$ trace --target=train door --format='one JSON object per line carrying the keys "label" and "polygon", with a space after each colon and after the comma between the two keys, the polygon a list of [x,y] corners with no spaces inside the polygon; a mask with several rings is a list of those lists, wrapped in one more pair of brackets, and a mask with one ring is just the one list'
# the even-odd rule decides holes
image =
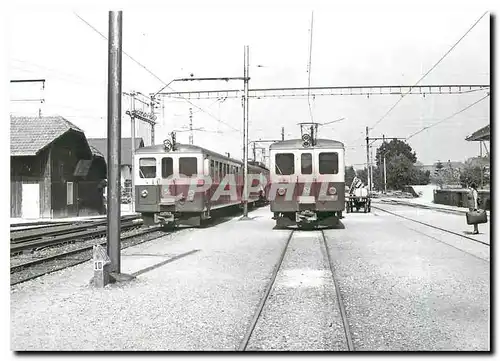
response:
{"label": "train door", "polygon": [[[344,166],[343,149],[314,149],[314,161],[316,169],[316,189],[315,187],[316,196],[319,198],[318,207],[323,208],[326,210],[337,209],[340,203],[344,209]],[[321,201],[321,197],[329,196],[327,201]]]}
{"label": "train door", "polygon": [[135,188],[136,210],[140,210],[146,205],[148,210],[151,206],[151,209],[156,208],[160,198],[159,187],[162,172],[161,170],[162,162],[160,158],[154,155],[145,154],[141,154],[135,157]]}
{"label": "train door", "polygon": [[296,193],[299,204],[315,204],[315,191],[316,173],[317,175],[316,165],[314,161],[314,153],[312,149],[299,152],[297,156],[298,171],[297,180],[297,188]]}

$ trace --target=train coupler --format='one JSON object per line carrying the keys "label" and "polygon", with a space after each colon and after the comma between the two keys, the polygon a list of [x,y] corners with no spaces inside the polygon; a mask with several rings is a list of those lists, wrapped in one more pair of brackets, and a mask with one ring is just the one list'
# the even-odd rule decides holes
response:
{"label": "train coupler", "polygon": [[316,222],[317,220],[317,216],[316,212],[309,210],[303,210],[305,211],[297,212],[296,215],[296,222],[299,223],[307,223]]}
{"label": "train coupler", "polygon": [[173,213],[171,212],[162,212],[158,214],[155,214],[155,223],[167,224],[172,223],[175,221],[175,218]]}

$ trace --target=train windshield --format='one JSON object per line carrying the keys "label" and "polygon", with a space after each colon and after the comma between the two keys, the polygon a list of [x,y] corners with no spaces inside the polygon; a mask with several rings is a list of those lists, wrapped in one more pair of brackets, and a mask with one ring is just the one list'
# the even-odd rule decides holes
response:
{"label": "train windshield", "polygon": [[182,175],[190,177],[190,176],[198,174],[197,173],[197,158],[195,157],[183,157],[179,158],[179,174]]}
{"label": "train windshield", "polygon": [[162,158],[162,176],[163,178],[167,178],[173,174],[173,159],[170,157],[164,157],[166,158]]}
{"label": "train windshield", "polygon": [[319,154],[319,173],[322,174],[338,174],[338,153],[334,152],[324,152]]}
{"label": "train windshield", "polygon": [[294,166],[294,154],[292,153],[283,153],[281,154],[276,154],[275,159],[275,173],[279,175],[289,175],[294,174],[295,171]]}
{"label": "train windshield", "polygon": [[156,176],[156,159],[154,158],[140,158],[139,163],[139,172],[140,178],[155,178]]}
{"label": "train windshield", "polygon": [[302,153],[301,156],[301,173],[304,174],[312,174],[312,154],[310,153]]}

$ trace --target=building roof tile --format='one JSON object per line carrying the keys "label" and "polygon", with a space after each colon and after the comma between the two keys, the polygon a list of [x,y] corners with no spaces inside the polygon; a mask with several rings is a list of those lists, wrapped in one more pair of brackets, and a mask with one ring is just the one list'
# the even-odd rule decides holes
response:
{"label": "building roof tile", "polygon": [[83,133],[81,129],[61,116],[29,117],[24,117],[10,116],[10,150],[11,156],[34,156],[44,148],[53,142],[68,131],[75,131]]}

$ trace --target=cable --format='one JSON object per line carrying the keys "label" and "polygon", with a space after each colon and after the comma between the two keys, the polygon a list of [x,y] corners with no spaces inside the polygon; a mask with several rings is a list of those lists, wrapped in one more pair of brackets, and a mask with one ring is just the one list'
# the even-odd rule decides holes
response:
{"label": "cable", "polygon": [[407,141],[416,135],[420,133],[445,121],[450,119],[459,114],[467,110],[482,101],[487,98],[491,94],[487,94],[487,95],[471,104],[457,112],[437,122],[423,128],[407,137],[406,140]]}
{"label": "cable", "polygon": [[[130,55],[122,49],[122,53],[124,54],[134,62],[145,70],[151,75],[163,84],[165,85],[169,84],[165,82],[145,66]],[[186,98],[182,97],[179,97],[183,99],[201,111],[205,113],[219,122],[237,131],[241,132],[241,131],[222,121],[200,107],[196,105]],[[77,17],[106,40],[108,40],[106,36],[85,20],[74,11],[75,16]],[[175,91],[171,86],[166,86],[173,91]]]}
{"label": "cable", "polygon": [[[67,81],[71,81],[82,84],[86,84],[94,86],[106,84],[104,81],[98,82],[100,81],[90,81],[79,76],[75,74],[71,73],[64,72],[56,69],[40,65],[30,62],[18,59],[13,58],[12,61],[25,64],[29,66],[34,67],[53,73],[58,74],[58,76],[53,76],[58,79]],[[30,69],[22,68],[19,65],[13,64],[10,66],[16,69],[33,73],[37,73],[38,71]]]}
{"label": "cable", "polygon": [[383,120],[402,100],[409,92],[411,92],[412,88],[420,83],[433,69],[437,67],[437,66],[465,37],[479,22],[488,12],[485,12],[469,29],[447,52],[440,58],[438,62],[433,65],[408,91],[407,93],[401,95],[401,97],[378,121],[369,129],[371,130]]}
{"label": "cable", "polygon": [[[151,75],[158,80],[164,84],[167,84],[155,74],[151,71],[145,66],[135,59],[130,55],[122,49],[122,52],[134,62],[145,70]],[[74,11],[75,16],[76,16],[106,40],[108,40],[108,38],[93,26],[75,12]]]}

